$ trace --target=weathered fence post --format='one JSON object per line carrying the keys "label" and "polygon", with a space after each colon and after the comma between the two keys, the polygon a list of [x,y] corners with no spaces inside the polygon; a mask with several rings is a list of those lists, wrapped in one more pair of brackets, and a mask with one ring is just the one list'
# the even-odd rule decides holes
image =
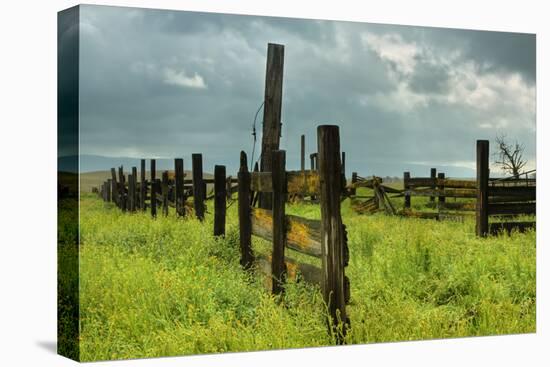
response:
{"label": "weathered fence post", "polygon": [[272,294],[281,294],[284,290],[285,275],[286,269],[285,263],[286,231],[285,209],[286,197],[286,177],[285,164],[286,159],[284,150],[276,150],[272,152],[272,203],[273,207],[272,212],[273,223],[272,256],[272,261],[271,265],[272,273]]}
{"label": "weathered fence post", "polygon": [[356,195],[356,188],[353,186],[356,182],[357,184],[357,179],[358,177],[357,172],[352,172],[352,176],[351,181],[352,187],[350,191],[350,195]]}
{"label": "weathered fence post", "polygon": [[111,191],[112,185],[112,179],[108,179],[106,182],[107,200],[109,202],[113,201],[112,200],[112,195]]}
{"label": "weathered fence post", "polygon": [[204,220],[204,216],[205,208],[204,204],[205,196],[205,185],[203,181],[203,173],[202,158],[202,154],[194,153],[196,154],[192,154],[192,164],[193,186],[193,195],[195,214],[200,221]]}
{"label": "weathered fence post", "polygon": [[438,197],[438,206],[443,207],[445,203],[444,187],[445,173],[441,172],[440,171],[437,175],[438,180],[442,181],[438,186],[438,190],[440,191],[440,195]]}
{"label": "weathered fence post", "polygon": [[133,184],[132,195],[131,193],[132,198],[131,211],[135,211],[139,204],[138,205],[137,198],[137,167],[132,167],[132,175],[133,179],[132,186]]}
{"label": "weathered fence post", "polygon": [[134,205],[133,201],[134,187],[134,183],[133,174],[128,174],[128,209],[131,213],[133,210],[133,205]]}
{"label": "weathered fence post", "polygon": [[300,168],[302,172],[305,171],[305,135],[301,135],[301,142],[300,161]]}
{"label": "weathered fence post", "polygon": [[214,236],[225,236],[226,207],[227,192],[226,187],[226,166],[216,165],[214,171],[214,192],[215,190],[214,199]]}
{"label": "weathered fence post", "polygon": [[404,172],[404,173],[403,177],[405,194],[404,195],[404,208],[410,208],[411,206],[411,199],[410,195],[406,193],[406,191],[408,191],[410,187],[409,186],[410,172]]}
{"label": "weathered fence post", "polygon": [[[272,152],[279,149],[279,145],[281,133],[281,120],[282,98],[283,80],[284,58],[284,45],[269,43],[267,52],[266,73],[265,85],[263,125],[262,145],[260,170],[263,172],[271,172],[271,166]],[[259,204],[260,208],[272,210],[271,194],[263,193],[260,195]]]}
{"label": "weathered fence post", "polygon": [[345,248],[345,234],[340,211],[340,196],[342,191],[339,130],[338,126],[330,125],[323,125],[318,127],[318,147],[320,186],[321,228],[322,269],[323,275],[323,295],[333,322],[333,327],[342,322],[342,334],[337,333],[338,343],[342,342],[342,335],[345,335],[349,320],[346,314],[346,303],[344,286]]}
{"label": "weathered fence post", "polygon": [[115,168],[111,168],[111,183],[112,199],[114,203],[118,206],[119,197],[117,180],[116,179],[116,173]]}
{"label": "weathered fence post", "polygon": [[118,168],[119,182],[120,191],[119,189],[120,200],[119,202],[120,208],[124,211],[126,211],[127,207],[126,196],[126,185],[125,187],[126,182],[123,171],[123,167],[122,165]]}
{"label": "weathered fence post", "polygon": [[175,164],[175,201],[176,211],[177,215],[182,217],[185,216],[185,210],[184,187],[184,161],[180,158],[176,158],[174,162]]}
{"label": "weathered fence post", "polygon": [[[431,187],[431,190],[435,191],[436,187],[435,182],[436,182],[437,176],[437,172],[436,168],[431,168],[430,171],[430,177],[434,182],[434,183]],[[430,196],[430,202],[435,202],[435,196],[431,195],[433,196]]]}
{"label": "weathered fence post", "polygon": [[241,151],[240,156],[240,168],[238,174],[238,205],[239,223],[240,243],[241,257],[240,264],[246,269],[252,268],[253,258],[251,243],[252,228],[251,215],[251,176],[249,171],[248,173],[246,152]]}
{"label": "weathered fence post", "polygon": [[145,159],[141,159],[140,166],[140,207],[141,211],[146,209],[145,201],[147,193],[146,171],[146,163]]}
{"label": "weathered fence post", "polygon": [[[260,193],[261,192],[255,192],[257,193],[252,192],[250,199],[251,199],[251,205],[252,207],[256,207],[258,204]],[[257,161],[254,166],[254,172],[259,172],[259,166]]]}
{"label": "weathered fence post", "polygon": [[311,153],[310,156],[310,170],[313,171],[315,170],[315,153]]}
{"label": "weathered fence post", "polygon": [[489,171],[489,140],[477,140],[477,162],[476,166],[477,174],[477,192],[476,215],[476,234],[481,237],[487,236],[489,228],[488,217],[488,193]]}
{"label": "weathered fence post", "polygon": [[169,195],[168,188],[168,171],[163,171],[162,176],[161,188],[162,198],[162,206],[163,214],[164,216],[168,216]]}
{"label": "weathered fence post", "polygon": [[152,217],[156,218],[157,214],[156,188],[156,160],[151,158],[150,163],[150,177],[151,185],[150,183],[151,188],[150,199],[151,213]]}

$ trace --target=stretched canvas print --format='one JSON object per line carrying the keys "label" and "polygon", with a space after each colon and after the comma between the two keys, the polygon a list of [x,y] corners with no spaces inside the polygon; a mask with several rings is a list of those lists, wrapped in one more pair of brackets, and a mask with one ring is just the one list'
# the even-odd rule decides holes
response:
{"label": "stretched canvas print", "polygon": [[536,171],[535,142],[536,115],[535,34],[528,34],[102,6],[79,5],[58,14],[58,352],[78,361],[89,361],[313,347],[535,332],[536,309],[535,254]]}

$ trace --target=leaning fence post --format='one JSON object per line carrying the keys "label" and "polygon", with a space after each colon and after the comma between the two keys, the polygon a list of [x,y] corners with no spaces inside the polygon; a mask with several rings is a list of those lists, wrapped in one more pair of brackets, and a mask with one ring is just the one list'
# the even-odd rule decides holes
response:
{"label": "leaning fence post", "polygon": [[342,335],[345,335],[349,320],[346,314],[345,279],[344,271],[345,263],[345,234],[340,212],[340,196],[342,191],[339,128],[333,125],[323,125],[318,127],[318,156],[320,183],[321,231],[322,266],[323,278],[323,295],[333,322],[333,328],[342,322],[342,334],[338,333],[338,343],[342,342]]}
{"label": "leaning fence post", "polygon": [[284,288],[285,276],[286,268],[284,258],[284,251],[286,243],[285,207],[286,197],[286,191],[285,150],[276,150],[272,152],[272,206],[273,206],[272,213],[273,222],[272,235],[273,235],[272,242],[272,261],[271,265],[272,273],[272,294],[279,294],[283,292]]}
{"label": "leaning fence post", "polygon": [[444,187],[445,173],[441,172],[437,174],[438,181],[440,181],[438,185],[438,189],[440,193],[438,197],[438,206],[440,207],[444,206],[445,202]]}
{"label": "leaning fence post", "polygon": [[477,162],[476,166],[477,174],[477,192],[476,215],[476,234],[481,237],[487,236],[489,228],[488,217],[488,193],[489,171],[489,140],[477,140]]}
{"label": "leaning fence post", "polygon": [[202,158],[202,154],[192,154],[192,164],[193,186],[193,193],[194,207],[196,216],[200,221],[204,220],[204,215],[205,209],[204,205],[205,195],[205,185],[203,181],[203,173]]}
{"label": "leaning fence post", "polygon": [[227,194],[226,187],[226,166],[216,165],[214,171],[214,189],[215,193],[214,196],[214,236],[225,236],[226,207]]}
{"label": "leaning fence post", "polygon": [[410,208],[411,206],[411,198],[409,193],[408,195],[407,191],[410,189],[409,182],[410,176],[410,172],[404,172],[403,178],[404,184],[404,188],[405,192],[404,197],[404,208]]}
{"label": "leaning fence post", "polygon": [[150,183],[151,189],[150,197],[151,213],[152,217],[156,218],[157,214],[157,210],[156,191],[156,161],[155,159],[151,159],[150,164],[150,173],[151,185]]}
{"label": "leaning fence post", "polygon": [[240,157],[240,168],[238,174],[238,203],[239,225],[240,243],[241,257],[240,264],[246,269],[252,268],[253,258],[251,243],[252,226],[251,219],[251,177],[247,167],[247,157],[245,152],[241,150]]}
{"label": "leaning fence post", "polygon": [[178,216],[185,216],[184,193],[184,162],[182,158],[177,158],[174,160],[175,166],[175,200],[176,212]]}

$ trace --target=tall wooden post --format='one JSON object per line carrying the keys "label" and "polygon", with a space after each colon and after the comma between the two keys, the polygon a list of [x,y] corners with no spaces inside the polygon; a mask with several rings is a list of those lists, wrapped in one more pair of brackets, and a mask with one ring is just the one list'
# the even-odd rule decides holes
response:
{"label": "tall wooden post", "polygon": [[333,327],[342,322],[342,335],[338,334],[338,342],[342,343],[349,320],[346,313],[345,286],[345,276],[344,272],[345,262],[345,233],[340,210],[340,196],[342,191],[339,128],[333,125],[323,125],[318,127],[318,145],[320,188],[322,265],[323,279],[323,295],[333,322]]}
{"label": "tall wooden post", "polygon": [[[434,183],[431,187],[432,190],[435,190],[436,188],[435,182],[437,178],[437,172],[436,168],[431,168],[430,171],[430,177],[434,182]],[[433,196],[430,196],[430,202],[435,202],[435,196],[431,195]]]}
{"label": "tall wooden post", "polygon": [[176,158],[174,162],[175,164],[175,197],[176,211],[177,215],[182,217],[185,216],[185,209],[184,186],[184,161],[180,158]]}
{"label": "tall wooden post", "polygon": [[123,171],[123,166],[121,165],[118,169],[119,180],[119,184],[120,190],[119,188],[120,199],[119,204],[120,208],[124,211],[126,211],[127,207],[126,188],[126,182]]}
{"label": "tall wooden post", "polygon": [[[260,193],[261,192],[252,192],[251,195],[251,206],[253,207],[257,207],[259,199]],[[257,161],[254,166],[254,168],[253,172],[259,172],[259,166]]]}
{"label": "tall wooden post", "polygon": [[310,170],[312,171],[316,170],[315,165],[315,153],[311,153],[310,156]]}
{"label": "tall wooden post", "polygon": [[443,207],[445,203],[445,197],[443,193],[444,191],[444,186],[443,182],[445,178],[445,173],[441,172],[440,171],[437,175],[438,180],[442,182],[439,184],[438,185],[438,190],[440,191],[440,195],[438,197],[438,203],[439,207]]}
{"label": "tall wooden post", "polygon": [[128,211],[132,212],[134,203],[133,204],[134,185],[133,175],[132,174],[128,174],[128,194],[127,198],[128,202],[127,207],[128,205]]}
{"label": "tall wooden post", "polygon": [[300,160],[300,167],[301,171],[304,171],[305,169],[305,135],[301,135],[301,141]]}
{"label": "tall wooden post", "polygon": [[151,188],[150,199],[151,213],[152,217],[156,218],[157,214],[157,210],[156,189],[156,160],[151,158],[150,163],[150,175],[151,185],[150,183]]}
{"label": "tall wooden post", "polygon": [[[409,182],[410,176],[410,172],[404,172],[403,178],[404,184],[404,190],[406,191],[410,189]],[[409,194],[405,193],[404,198],[404,208],[410,208],[411,204],[411,199]]]}
{"label": "tall wooden post", "polygon": [[195,153],[197,154],[192,154],[192,163],[193,185],[193,195],[195,214],[200,221],[204,220],[204,216],[205,208],[204,204],[205,196],[205,185],[203,181],[203,173],[202,158],[202,154]]}
{"label": "tall wooden post", "polygon": [[214,171],[214,192],[215,190],[214,199],[214,236],[225,236],[226,207],[227,194],[226,189],[226,167],[221,165],[216,165]]}
{"label": "tall wooden post", "polygon": [[[284,58],[284,46],[282,45],[269,43],[267,53],[264,106],[262,146],[260,171],[265,172],[271,172],[271,164],[272,152],[279,149],[279,145],[281,133],[281,121],[282,99],[283,80]],[[267,193],[260,194],[260,207],[266,209],[272,209],[271,195]]]}
{"label": "tall wooden post", "polygon": [[145,201],[147,193],[146,171],[146,163],[145,159],[141,159],[140,166],[140,209],[144,211],[146,208]]}
{"label": "tall wooden post", "polygon": [[240,243],[241,257],[240,264],[246,269],[252,268],[253,263],[253,256],[251,244],[252,227],[251,216],[251,176],[247,166],[247,157],[245,152],[241,150],[240,157],[240,167],[238,175],[238,203],[239,225]]}
{"label": "tall wooden post", "polygon": [[162,192],[162,198],[163,214],[164,216],[168,216],[169,197],[168,182],[168,171],[163,171],[162,176],[162,184],[161,188]]}
{"label": "tall wooden post", "polygon": [[273,219],[272,258],[272,262],[271,266],[272,272],[272,294],[279,294],[283,292],[284,288],[285,276],[286,268],[284,258],[285,254],[286,240],[285,210],[286,196],[286,174],[285,167],[286,159],[284,150],[277,150],[272,152],[272,202],[273,206],[272,215]]}
{"label": "tall wooden post", "polygon": [[488,210],[488,193],[489,171],[489,140],[477,140],[477,155],[476,159],[477,163],[477,193],[476,216],[476,234],[481,237],[486,237],[489,231]]}

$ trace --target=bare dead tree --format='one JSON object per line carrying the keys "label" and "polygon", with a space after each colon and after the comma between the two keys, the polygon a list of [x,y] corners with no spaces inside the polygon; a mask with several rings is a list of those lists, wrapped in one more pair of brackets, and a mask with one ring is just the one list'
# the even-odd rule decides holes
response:
{"label": "bare dead tree", "polygon": [[523,155],[524,149],[524,145],[517,142],[517,141],[513,144],[506,141],[506,134],[501,134],[496,137],[496,142],[497,150],[494,154],[495,159],[494,163],[500,167],[504,172],[509,173],[515,176],[519,175],[522,168],[527,164],[527,160],[524,160]]}

